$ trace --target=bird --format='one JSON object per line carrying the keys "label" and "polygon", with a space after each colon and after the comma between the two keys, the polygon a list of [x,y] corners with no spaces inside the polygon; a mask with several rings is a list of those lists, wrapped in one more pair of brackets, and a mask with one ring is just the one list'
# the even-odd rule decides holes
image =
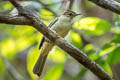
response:
{"label": "bird", "polygon": [[[82,14],[78,14],[73,11],[69,10],[66,10],[61,16],[57,17],[50,23],[48,27],[49,27],[54,30],[57,34],[64,38],[68,33],[71,28],[73,23],[74,23],[73,20],[76,16],[80,15]],[[40,44],[39,49],[41,49],[40,56],[39,56],[37,61],[34,66],[33,71],[33,73],[39,76],[40,77],[43,71],[43,70],[46,60],[47,57],[49,52],[51,51],[54,45],[54,44],[51,43],[48,39],[43,36],[43,38],[41,40]]]}

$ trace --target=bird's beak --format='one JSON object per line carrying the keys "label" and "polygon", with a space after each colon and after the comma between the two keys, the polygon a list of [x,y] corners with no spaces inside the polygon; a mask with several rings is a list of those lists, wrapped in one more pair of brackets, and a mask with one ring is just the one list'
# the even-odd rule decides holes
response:
{"label": "bird's beak", "polygon": [[81,13],[77,14],[74,16],[82,15],[80,14]]}

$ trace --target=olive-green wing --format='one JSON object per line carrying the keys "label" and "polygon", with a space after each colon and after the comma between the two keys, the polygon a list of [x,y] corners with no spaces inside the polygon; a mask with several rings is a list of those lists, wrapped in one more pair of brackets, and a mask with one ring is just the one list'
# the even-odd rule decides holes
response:
{"label": "olive-green wing", "polygon": [[[45,36],[43,36],[40,42],[39,48],[40,50],[45,40]],[[50,23],[48,27],[50,27],[51,29],[52,25],[53,25],[58,21],[58,17],[56,18],[55,18],[53,22]]]}

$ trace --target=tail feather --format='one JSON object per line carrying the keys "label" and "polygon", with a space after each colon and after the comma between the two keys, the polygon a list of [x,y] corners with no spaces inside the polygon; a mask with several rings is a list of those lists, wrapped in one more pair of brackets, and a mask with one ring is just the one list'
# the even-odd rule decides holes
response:
{"label": "tail feather", "polygon": [[43,68],[44,67],[47,56],[48,55],[44,56],[40,55],[40,56],[35,65],[33,71],[33,73],[38,75],[39,76],[42,74]]}
{"label": "tail feather", "polygon": [[47,42],[44,42],[43,45],[40,55],[33,69],[33,73],[39,75],[37,76],[41,76],[45,63],[45,62],[47,58],[47,56],[49,52],[53,47],[53,45]]}

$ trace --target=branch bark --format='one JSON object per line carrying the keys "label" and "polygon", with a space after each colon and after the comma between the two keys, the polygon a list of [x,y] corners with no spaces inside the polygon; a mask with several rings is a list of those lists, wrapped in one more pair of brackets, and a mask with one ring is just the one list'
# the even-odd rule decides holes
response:
{"label": "branch bark", "polygon": [[27,18],[23,16],[18,15],[14,16],[8,15],[1,15],[0,13],[0,23],[10,24],[17,25],[32,25],[32,21]]}
{"label": "branch bark", "polygon": [[114,0],[88,0],[90,1],[101,7],[105,9],[107,9],[118,14],[120,14],[120,3]]}
{"label": "branch bark", "polygon": [[[24,9],[19,3],[17,0],[10,0],[10,1],[17,9],[19,13],[19,16],[17,17],[15,16],[10,19],[6,18],[3,18],[3,16],[1,20],[0,18],[0,22],[3,23],[13,24],[30,25],[37,29],[40,32],[45,36],[52,42],[58,46],[65,51],[74,58],[80,63],[83,64],[83,65],[94,73],[100,78],[106,80],[112,80],[112,78],[98,65],[93,61],[86,56],[85,53],[84,53],[72,45],[73,44],[68,43],[54,31],[48,27],[42,22],[41,21],[36,15],[32,14],[32,12],[24,10]],[[9,16],[4,16],[7,17],[11,17]],[[24,20],[24,21],[21,20],[25,19]]]}

